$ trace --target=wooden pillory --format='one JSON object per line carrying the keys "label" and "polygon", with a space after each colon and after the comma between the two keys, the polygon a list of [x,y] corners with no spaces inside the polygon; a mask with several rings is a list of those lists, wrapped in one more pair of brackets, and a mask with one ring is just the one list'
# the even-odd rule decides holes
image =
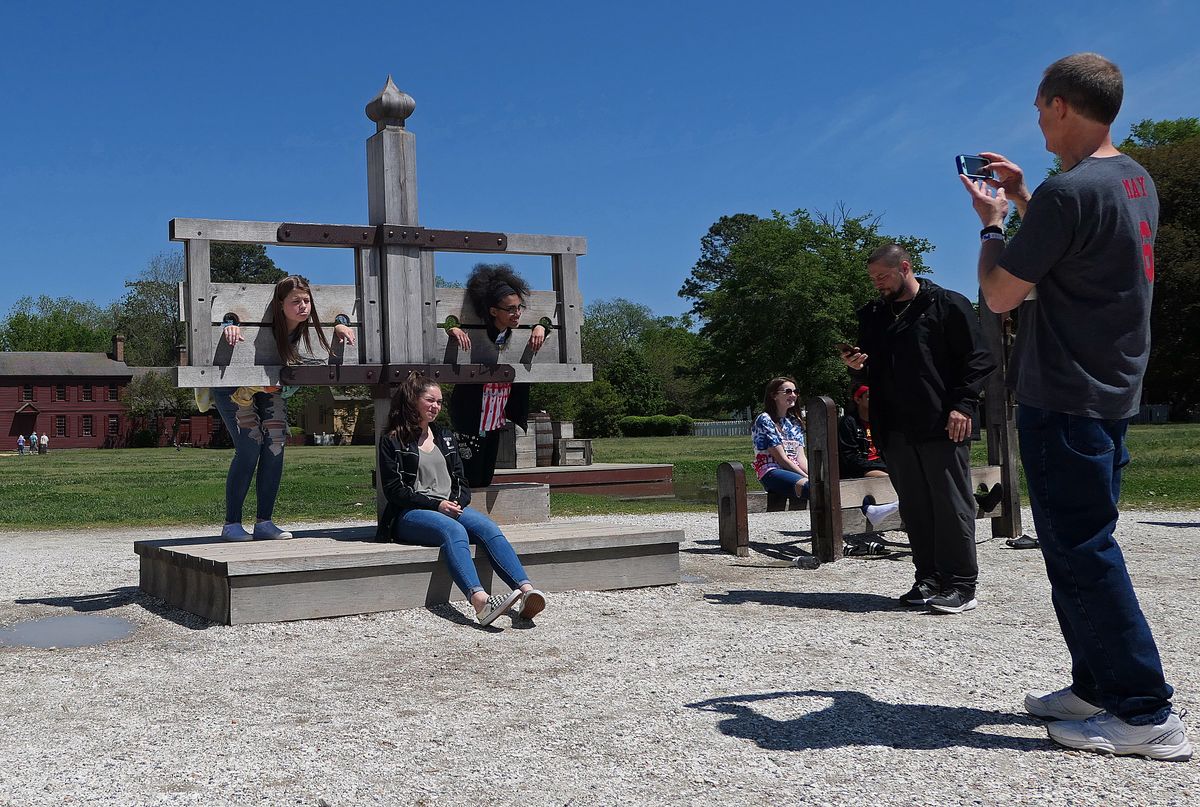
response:
{"label": "wooden pillory", "polygon": [[[807,403],[806,433],[810,480],[810,516],[813,554],[820,562],[831,562],[842,558],[843,536],[863,533],[871,529],[860,509],[864,497],[871,494],[880,505],[898,500],[889,478],[839,479],[836,406],[830,398],[821,395]],[[1015,538],[1022,535],[1019,483],[1015,453],[1015,403],[1007,383],[1012,342],[1008,318],[991,313],[980,298],[981,328],[986,346],[999,358],[997,370],[986,381],[983,412],[986,434],[988,465],[972,469],[972,487],[1002,485],[1002,497],[995,514],[978,512],[977,518],[990,518],[993,537]],[[718,467],[719,544],[723,551],[740,556],[749,555],[748,512],[755,510],[782,510],[799,503],[769,494],[747,494],[743,465],[732,461]],[[894,529],[902,527],[898,516],[876,527]]]}
{"label": "wooden pillory", "polygon": [[[432,229],[418,224],[415,136],[404,127],[416,103],[388,78],[384,88],[365,108],[377,131],[367,141],[368,224],[356,225],[176,218],[170,221],[169,238],[185,243],[185,279],[181,287],[180,316],[186,323],[188,365],[177,368],[176,381],[181,388],[296,385],[370,385],[373,389],[376,440],[382,435],[390,405],[390,388],[416,370],[443,383],[532,382],[583,382],[592,380],[592,366],[582,363],[581,332],[583,309],[577,262],[588,246],[583,237]],[[429,561],[420,551],[362,551],[340,536],[235,548],[212,541],[139,542],[143,589],[189,611],[220,621],[237,621],[237,606],[230,607],[231,590],[261,587],[285,599],[271,608],[246,611],[248,621],[331,616],[447,599],[449,591],[432,572],[406,573],[411,558]],[[324,325],[343,313],[357,334],[356,344],[331,355],[328,365],[284,366],[279,358],[269,322],[273,285],[213,283],[210,276],[210,244],[223,242],[350,250],[353,256],[354,285],[316,285],[312,294]],[[677,583],[679,531],[660,531],[651,539],[627,528],[586,525],[567,529],[549,542],[535,529],[526,547],[550,570],[554,552],[569,570],[542,585],[606,588]],[[497,261],[508,255],[538,255],[550,257],[553,290],[531,292],[527,322],[514,330],[502,354],[484,332],[485,326],[460,289],[435,287],[435,252],[475,252]],[[500,523],[548,521],[546,485],[493,485],[475,499],[491,513],[510,515]],[[381,575],[390,578],[381,586],[415,586],[421,590],[355,599],[353,589]],[[475,335],[468,355],[443,327],[451,317]],[[228,315],[240,324],[245,341],[230,347],[220,335]],[[544,318],[552,325],[538,353],[528,347],[531,327]],[[630,558],[659,557],[639,575],[612,561],[623,554]],[[323,607],[295,600],[316,585],[319,580]],[[604,564],[583,574],[577,565]],[[377,478],[377,507],[383,504]]]}

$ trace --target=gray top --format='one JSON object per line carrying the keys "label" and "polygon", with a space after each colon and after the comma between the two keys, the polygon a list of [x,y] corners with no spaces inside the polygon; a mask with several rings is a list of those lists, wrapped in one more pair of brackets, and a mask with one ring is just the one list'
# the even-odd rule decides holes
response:
{"label": "gray top", "polygon": [[1144,168],[1126,155],[1107,158],[1087,158],[1070,170],[1048,178],[1035,190],[1020,228],[999,259],[999,265],[1018,278],[1037,284],[1037,298],[1020,307],[1014,356],[1015,389],[1017,402],[1053,411],[1105,419],[1127,418],[1137,413],[1150,347],[1150,314],[1153,278],[1153,241],[1158,225],[1159,204],[1154,185]]}
{"label": "gray top", "polygon": [[445,500],[449,498],[452,488],[452,482],[445,458],[439,449],[435,446],[432,451],[428,452],[418,449],[419,462],[417,472],[415,491],[432,497]]}

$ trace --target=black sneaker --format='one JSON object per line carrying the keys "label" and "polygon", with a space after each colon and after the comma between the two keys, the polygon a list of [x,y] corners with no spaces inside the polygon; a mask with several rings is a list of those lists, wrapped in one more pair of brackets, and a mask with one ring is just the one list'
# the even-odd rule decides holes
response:
{"label": "black sneaker", "polygon": [[916,583],[909,591],[897,598],[903,604],[921,606],[925,605],[939,593],[935,588],[924,583]]}
{"label": "black sneaker", "polygon": [[981,490],[974,495],[980,511],[984,513],[990,513],[1000,502],[1003,493],[1002,486],[997,482],[989,492],[984,485],[980,485]]}
{"label": "black sneaker", "polygon": [[944,613],[960,613],[974,609],[978,606],[975,596],[966,595],[956,590],[937,595],[927,600],[928,607],[934,611]]}

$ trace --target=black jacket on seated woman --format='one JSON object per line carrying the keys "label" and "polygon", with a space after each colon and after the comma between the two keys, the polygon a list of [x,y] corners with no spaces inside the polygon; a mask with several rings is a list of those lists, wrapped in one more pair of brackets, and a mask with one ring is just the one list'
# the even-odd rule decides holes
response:
{"label": "black jacket on seated woman", "polygon": [[[392,541],[392,524],[397,518],[412,509],[437,510],[440,500],[417,491],[416,484],[419,461],[419,450],[416,442],[404,443],[396,436],[388,435],[383,438],[379,446],[378,459],[383,491],[387,504],[377,526],[376,541]],[[446,461],[452,484],[450,500],[465,508],[471,502],[471,491],[467,483],[463,466],[454,436],[451,432],[435,424],[430,424],[435,443]]]}

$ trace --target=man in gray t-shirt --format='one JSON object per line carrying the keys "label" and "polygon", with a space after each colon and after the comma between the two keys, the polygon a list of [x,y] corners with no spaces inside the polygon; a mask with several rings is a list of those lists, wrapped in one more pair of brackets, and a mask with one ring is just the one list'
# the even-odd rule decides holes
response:
{"label": "man in gray t-shirt", "polygon": [[[983,224],[978,280],[990,310],[1001,314],[1021,305],[1014,356],[1020,451],[1056,614],[1072,661],[1070,685],[1055,692],[1026,694],[1026,711],[1056,721],[1047,725],[1050,738],[1067,747],[1172,760],[1189,759],[1193,750],[1183,723],[1171,707],[1172,687],[1166,683],[1155,641],[1139,605],[1115,536],[1122,471],[1129,460],[1124,441],[1129,419],[1137,410],[1150,344],[1149,318],[1154,275],[1153,241],[1158,224],[1158,202],[1153,182],[1143,168],[1112,145],[1110,129],[1122,102],[1123,82],[1119,69],[1101,56],[1084,53],[1063,58],[1046,69],[1035,100],[1047,150],[1058,156],[1063,169],[1029,194],[1020,168],[1000,154],[983,151],[993,178],[981,182],[962,178]],[[1022,217],[1021,229],[1006,246],[1003,225],[1011,200]],[[1021,304],[1035,289],[1037,298]]]}

